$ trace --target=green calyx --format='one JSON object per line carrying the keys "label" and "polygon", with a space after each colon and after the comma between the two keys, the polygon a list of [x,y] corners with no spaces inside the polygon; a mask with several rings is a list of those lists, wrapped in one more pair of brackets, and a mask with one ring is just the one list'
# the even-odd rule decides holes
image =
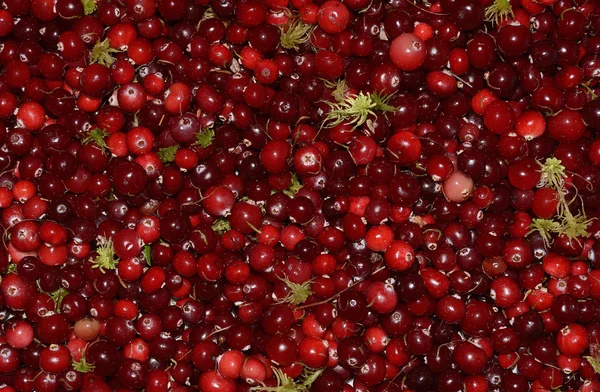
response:
{"label": "green calyx", "polygon": [[107,270],[115,270],[119,261],[115,254],[112,238],[100,243],[96,251],[98,256],[92,261],[93,265],[93,268],[98,268],[103,274]]}
{"label": "green calyx", "polygon": [[159,159],[164,163],[170,163],[174,161],[175,159],[176,154],[179,148],[179,146],[178,145],[174,145],[169,147],[160,148],[158,152]]}
{"label": "green calyx", "polygon": [[316,379],[320,376],[324,369],[311,369],[305,368],[299,380],[296,381],[281,370],[277,368],[272,368],[278,385],[274,387],[267,387],[263,385],[250,388],[251,391],[260,392],[308,392]]}
{"label": "green calyx", "polygon": [[509,18],[510,17],[514,17],[514,13],[511,5],[509,0],[494,0],[493,4],[486,8],[485,13],[485,20],[497,24]]}
{"label": "green calyx", "polygon": [[92,49],[90,55],[90,63],[97,63],[109,67],[114,63],[115,59],[113,56],[114,53],[120,52],[120,50],[110,47],[110,43],[107,37],[105,40],[97,42]]}
{"label": "green calyx", "polygon": [[391,96],[382,96],[376,93],[367,93],[359,92],[358,94],[344,97],[342,101],[338,102],[327,102],[331,110],[327,115],[324,121],[325,126],[330,127],[334,127],[344,122],[352,125],[356,128],[364,124],[367,120],[369,116],[375,116],[377,111],[384,112],[395,112],[397,109],[388,104]]}
{"label": "green calyx", "polygon": [[107,149],[107,145],[105,139],[110,134],[105,130],[98,128],[96,128],[86,133],[86,134],[82,141],[83,144],[95,143],[103,152]]}

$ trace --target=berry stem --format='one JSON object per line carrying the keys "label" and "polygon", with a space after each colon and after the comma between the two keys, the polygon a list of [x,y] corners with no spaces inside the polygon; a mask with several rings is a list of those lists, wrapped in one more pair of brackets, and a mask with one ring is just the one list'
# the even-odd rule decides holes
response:
{"label": "berry stem", "polygon": [[59,313],[61,305],[64,298],[69,293],[65,288],[61,287],[59,289],[51,293],[50,294],[50,298],[51,297],[55,305],[55,311]]}
{"label": "berry stem", "polygon": [[[363,282],[367,278],[360,278],[348,286],[332,296],[324,300],[296,307],[296,310],[306,309],[307,308],[316,306],[328,303],[333,300],[340,296],[341,294],[359,284]],[[376,269],[369,277],[375,275],[385,269],[387,267],[383,266]]]}

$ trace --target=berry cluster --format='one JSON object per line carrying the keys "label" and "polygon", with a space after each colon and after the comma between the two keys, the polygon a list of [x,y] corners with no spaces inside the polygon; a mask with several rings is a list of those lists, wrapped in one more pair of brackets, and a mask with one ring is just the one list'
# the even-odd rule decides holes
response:
{"label": "berry cluster", "polygon": [[237,0],[0,0],[0,347],[0,392],[566,392],[600,392],[600,97],[600,4],[599,0]]}

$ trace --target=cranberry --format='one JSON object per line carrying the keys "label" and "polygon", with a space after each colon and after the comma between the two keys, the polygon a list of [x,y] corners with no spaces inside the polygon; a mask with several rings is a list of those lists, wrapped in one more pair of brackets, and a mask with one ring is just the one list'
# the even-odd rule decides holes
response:
{"label": "cranberry", "polygon": [[0,300],[4,321],[0,368],[6,388],[24,391],[188,390],[192,386],[203,391],[296,390],[385,391],[594,390],[594,348],[600,334],[595,318],[600,298],[597,187],[600,182],[600,103],[596,79],[599,73],[600,19],[594,5],[581,0],[530,2],[448,0],[424,5],[400,0],[292,1],[131,0],[120,4],[90,0],[5,0],[0,15],[0,217],[5,236],[0,251]]}

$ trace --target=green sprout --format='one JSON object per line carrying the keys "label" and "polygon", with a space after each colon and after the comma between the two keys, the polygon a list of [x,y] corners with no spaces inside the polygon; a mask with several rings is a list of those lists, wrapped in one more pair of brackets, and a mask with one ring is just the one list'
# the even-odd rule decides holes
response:
{"label": "green sprout", "polygon": [[97,0],[81,0],[84,10],[84,14],[86,15],[90,15],[96,11],[98,7],[97,4]]}
{"label": "green sprout", "polygon": [[119,260],[116,257],[115,253],[112,239],[101,241],[96,251],[97,253],[96,258],[92,261],[93,265],[93,268],[97,268],[103,273],[108,269],[112,270],[116,269]]}
{"label": "green sprout", "polygon": [[214,129],[206,127],[208,128],[203,128],[200,132],[196,134],[196,140],[195,145],[199,145],[200,147],[205,148],[211,145],[213,142],[215,135]]}
{"label": "green sprout", "polygon": [[231,230],[231,225],[228,220],[227,218],[218,218],[211,226],[214,232],[217,234],[221,235],[230,230]]}
{"label": "green sprout", "polygon": [[324,369],[305,369],[298,382],[296,381],[279,368],[272,368],[278,385],[274,387],[268,387],[264,385],[253,387],[249,390],[257,392],[309,392],[312,385],[316,379],[320,376]]}
{"label": "green sprout", "polygon": [[493,4],[486,8],[485,13],[485,20],[497,24],[502,22],[510,17],[514,17],[514,13],[511,5],[509,0],[494,0]]}
{"label": "green sprout", "polygon": [[529,233],[538,232],[547,246],[551,243],[553,235],[564,235],[570,240],[574,240],[580,243],[580,238],[588,238],[590,234],[587,229],[592,220],[587,218],[583,208],[575,214],[572,213],[569,207],[574,200],[567,201],[565,185],[565,181],[567,177],[566,170],[559,159],[555,158],[547,158],[544,164],[540,163],[541,178],[537,185],[540,188],[545,187],[550,188],[556,191],[558,201],[557,214],[554,219],[549,219],[533,218],[531,224]]}
{"label": "green sprout", "polygon": [[178,144],[173,146],[162,148],[159,149],[158,154],[159,157],[162,163],[170,163],[174,161],[175,159],[176,154],[179,148]]}
{"label": "green sprout", "polygon": [[113,56],[114,53],[120,52],[120,50],[110,47],[110,43],[108,37],[105,40],[97,42],[92,49],[90,53],[90,63],[97,63],[109,67],[114,63],[115,59]]}
{"label": "green sprout", "polygon": [[283,190],[283,193],[293,198],[296,194],[303,186],[295,173],[292,173],[292,177],[291,182],[287,189]]}
{"label": "green sprout", "polygon": [[288,294],[277,302],[284,303],[288,303],[295,306],[303,304],[313,292],[311,289],[311,281],[304,282],[300,284],[292,282],[286,277],[280,279],[290,290]]}
{"label": "green sprout", "polygon": [[347,96],[340,102],[327,102],[331,109],[324,120],[324,124],[328,127],[334,127],[345,122],[352,125],[356,128],[364,124],[367,120],[369,116],[375,116],[375,111],[388,112],[395,112],[397,109],[388,104],[391,96],[387,96],[383,97],[376,93],[366,93],[360,92],[356,95]]}
{"label": "green sprout", "polygon": [[80,372],[81,373],[87,373],[91,372],[95,369],[95,365],[91,363],[88,363],[84,355],[83,354],[80,360],[81,361],[75,361],[73,360],[72,364],[72,368],[76,371]]}
{"label": "green sprout", "polygon": [[340,102],[344,101],[346,95],[349,90],[349,88],[345,79],[339,79],[335,81],[332,81],[324,79],[323,78],[324,86],[332,90],[330,94],[336,100],[334,101]]}
{"label": "green sprout", "polygon": [[64,298],[69,293],[65,288],[61,287],[59,289],[53,292],[49,293],[49,294],[53,301],[55,305],[55,311],[59,313],[61,305]]}
{"label": "green sprout", "polygon": [[88,131],[82,141],[83,144],[95,143],[103,152],[107,149],[107,145],[105,139],[110,134],[103,129],[95,128],[95,129]]}
{"label": "green sprout", "polygon": [[538,163],[540,165],[541,177],[537,187],[548,187],[553,189],[557,191],[561,191],[564,186],[564,182],[567,177],[566,171],[564,166],[562,165],[562,161],[556,158],[547,158],[544,164]]}
{"label": "green sprout", "polygon": [[299,18],[294,18],[289,21],[285,26],[281,28],[281,32],[280,41],[282,47],[286,49],[299,49],[299,46],[309,41],[311,35],[313,30],[313,26],[311,24],[305,23]]}
{"label": "green sprout", "polygon": [[534,232],[538,232],[546,244],[549,245],[552,240],[552,235],[560,231],[561,227],[560,223],[550,219],[533,218],[528,235]]}

